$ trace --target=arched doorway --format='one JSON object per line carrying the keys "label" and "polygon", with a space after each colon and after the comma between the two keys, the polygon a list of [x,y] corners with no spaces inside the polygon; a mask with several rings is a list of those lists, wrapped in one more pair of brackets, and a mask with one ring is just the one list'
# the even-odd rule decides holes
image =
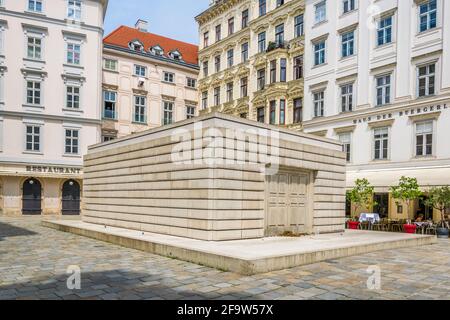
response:
{"label": "arched doorway", "polygon": [[41,203],[42,193],[42,189],[40,181],[34,178],[26,179],[23,184],[22,205],[22,213],[25,215],[40,215],[42,212]]}
{"label": "arched doorway", "polygon": [[62,215],[80,215],[80,186],[78,182],[74,180],[68,180],[63,184],[62,191]]}

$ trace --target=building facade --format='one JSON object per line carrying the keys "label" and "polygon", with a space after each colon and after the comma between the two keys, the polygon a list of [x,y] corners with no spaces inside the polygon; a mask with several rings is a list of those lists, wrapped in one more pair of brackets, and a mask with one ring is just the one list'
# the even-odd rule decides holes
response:
{"label": "building facade", "polygon": [[[415,177],[423,189],[450,184],[450,141],[449,137],[450,119],[450,67],[450,2],[443,0],[382,0],[378,1],[346,0],[306,0],[305,35],[305,93],[304,128],[305,132],[342,140],[347,156],[347,188],[353,187],[356,179],[367,178],[376,189],[375,201],[378,203],[374,209],[384,217],[400,219],[412,218],[421,213],[427,218],[433,218],[433,210],[427,207],[422,200],[415,203],[409,210],[402,204],[397,205],[389,192],[389,187],[397,184],[401,176]],[[434,220],[438,219],[438,214],[434,211]]]}
{"label": "building facade", "polygon": [[114,31],[104,39],[103,57],[103,70],[102,141],[107,141],[119,137],[193,117],[198,114],[197,97],[198,60],[198,46],[171,39],[150,33],[147,29],[148,25],[146,21],[139,20],[134,28],[122,26]]}
{"label": "building facade", "polygon": [[303,101],[303,50],[304,40],[303,23],[304,1],[290,0],[221,0],[211,2],[210,7],[196,18],[199,25],[200,42],[199,61],[200,68],[199,85],[200,114],[217,111],[265,123],[301,128]]}
{"label": "building facade", "polygon": [[0,213],[10,215],[35,214],[80,214],[80,202],[83,155],[87,150],[87,146],[100,141],[101,127],[101,52],[103,32],[103,23],[108,0],[1,0],[0,5]]}

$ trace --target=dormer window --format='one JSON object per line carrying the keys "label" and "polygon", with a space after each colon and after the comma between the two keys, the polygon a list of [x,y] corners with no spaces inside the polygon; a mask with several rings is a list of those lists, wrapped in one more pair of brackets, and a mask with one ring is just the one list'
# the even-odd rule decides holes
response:
{"label": "dormer window", "polygon": [[171,51],[169,54],[170,57],[175,60],[182,60],[182,56],[180,52],[177,50],[173,50],[175,51]]}
{"label": "dormer window", "polygon": [[164,54],[164,50],[158,45],[151,47],[150,50],[151,53],[158,56],[162,56]]}
{"label": "dormer window", "polygon": [[130,49],[138,52],[142,52],[144,50],[144,46],[143,45],[140,41],[136,40],[133,41],[129,43],[129,47]]}

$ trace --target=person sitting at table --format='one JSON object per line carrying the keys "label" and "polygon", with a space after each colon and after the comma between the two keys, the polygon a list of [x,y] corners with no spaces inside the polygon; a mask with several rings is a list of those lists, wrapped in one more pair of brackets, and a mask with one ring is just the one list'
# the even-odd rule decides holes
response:
{"label": "person sitting at table", "polygon": [[424,218],[424,215],[422,214],[418,214],[420,215],[416,218],[415,222],[423,222]]}

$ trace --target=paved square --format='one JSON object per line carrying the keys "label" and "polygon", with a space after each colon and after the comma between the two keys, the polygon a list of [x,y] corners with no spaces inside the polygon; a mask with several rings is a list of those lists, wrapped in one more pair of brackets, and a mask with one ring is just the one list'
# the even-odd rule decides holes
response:
{"label": "paved square", "polygon": [[[0,220],[0,299],[450,299],[450,240],[439,240],[438,244],[421,248],[398,249],[372,253],[314,264],[291,269],[252,276],[244,276],[125,248],[94,240],[42,227],[39,218],[2,218]],[[66,272],[68,267],[73,265],[81,267],[81,290],[68,290],[66,283],[69,276]],[[381,290],[370,290],[366,287],[369,275],[367,268],[375,265],[381,269]]]}

